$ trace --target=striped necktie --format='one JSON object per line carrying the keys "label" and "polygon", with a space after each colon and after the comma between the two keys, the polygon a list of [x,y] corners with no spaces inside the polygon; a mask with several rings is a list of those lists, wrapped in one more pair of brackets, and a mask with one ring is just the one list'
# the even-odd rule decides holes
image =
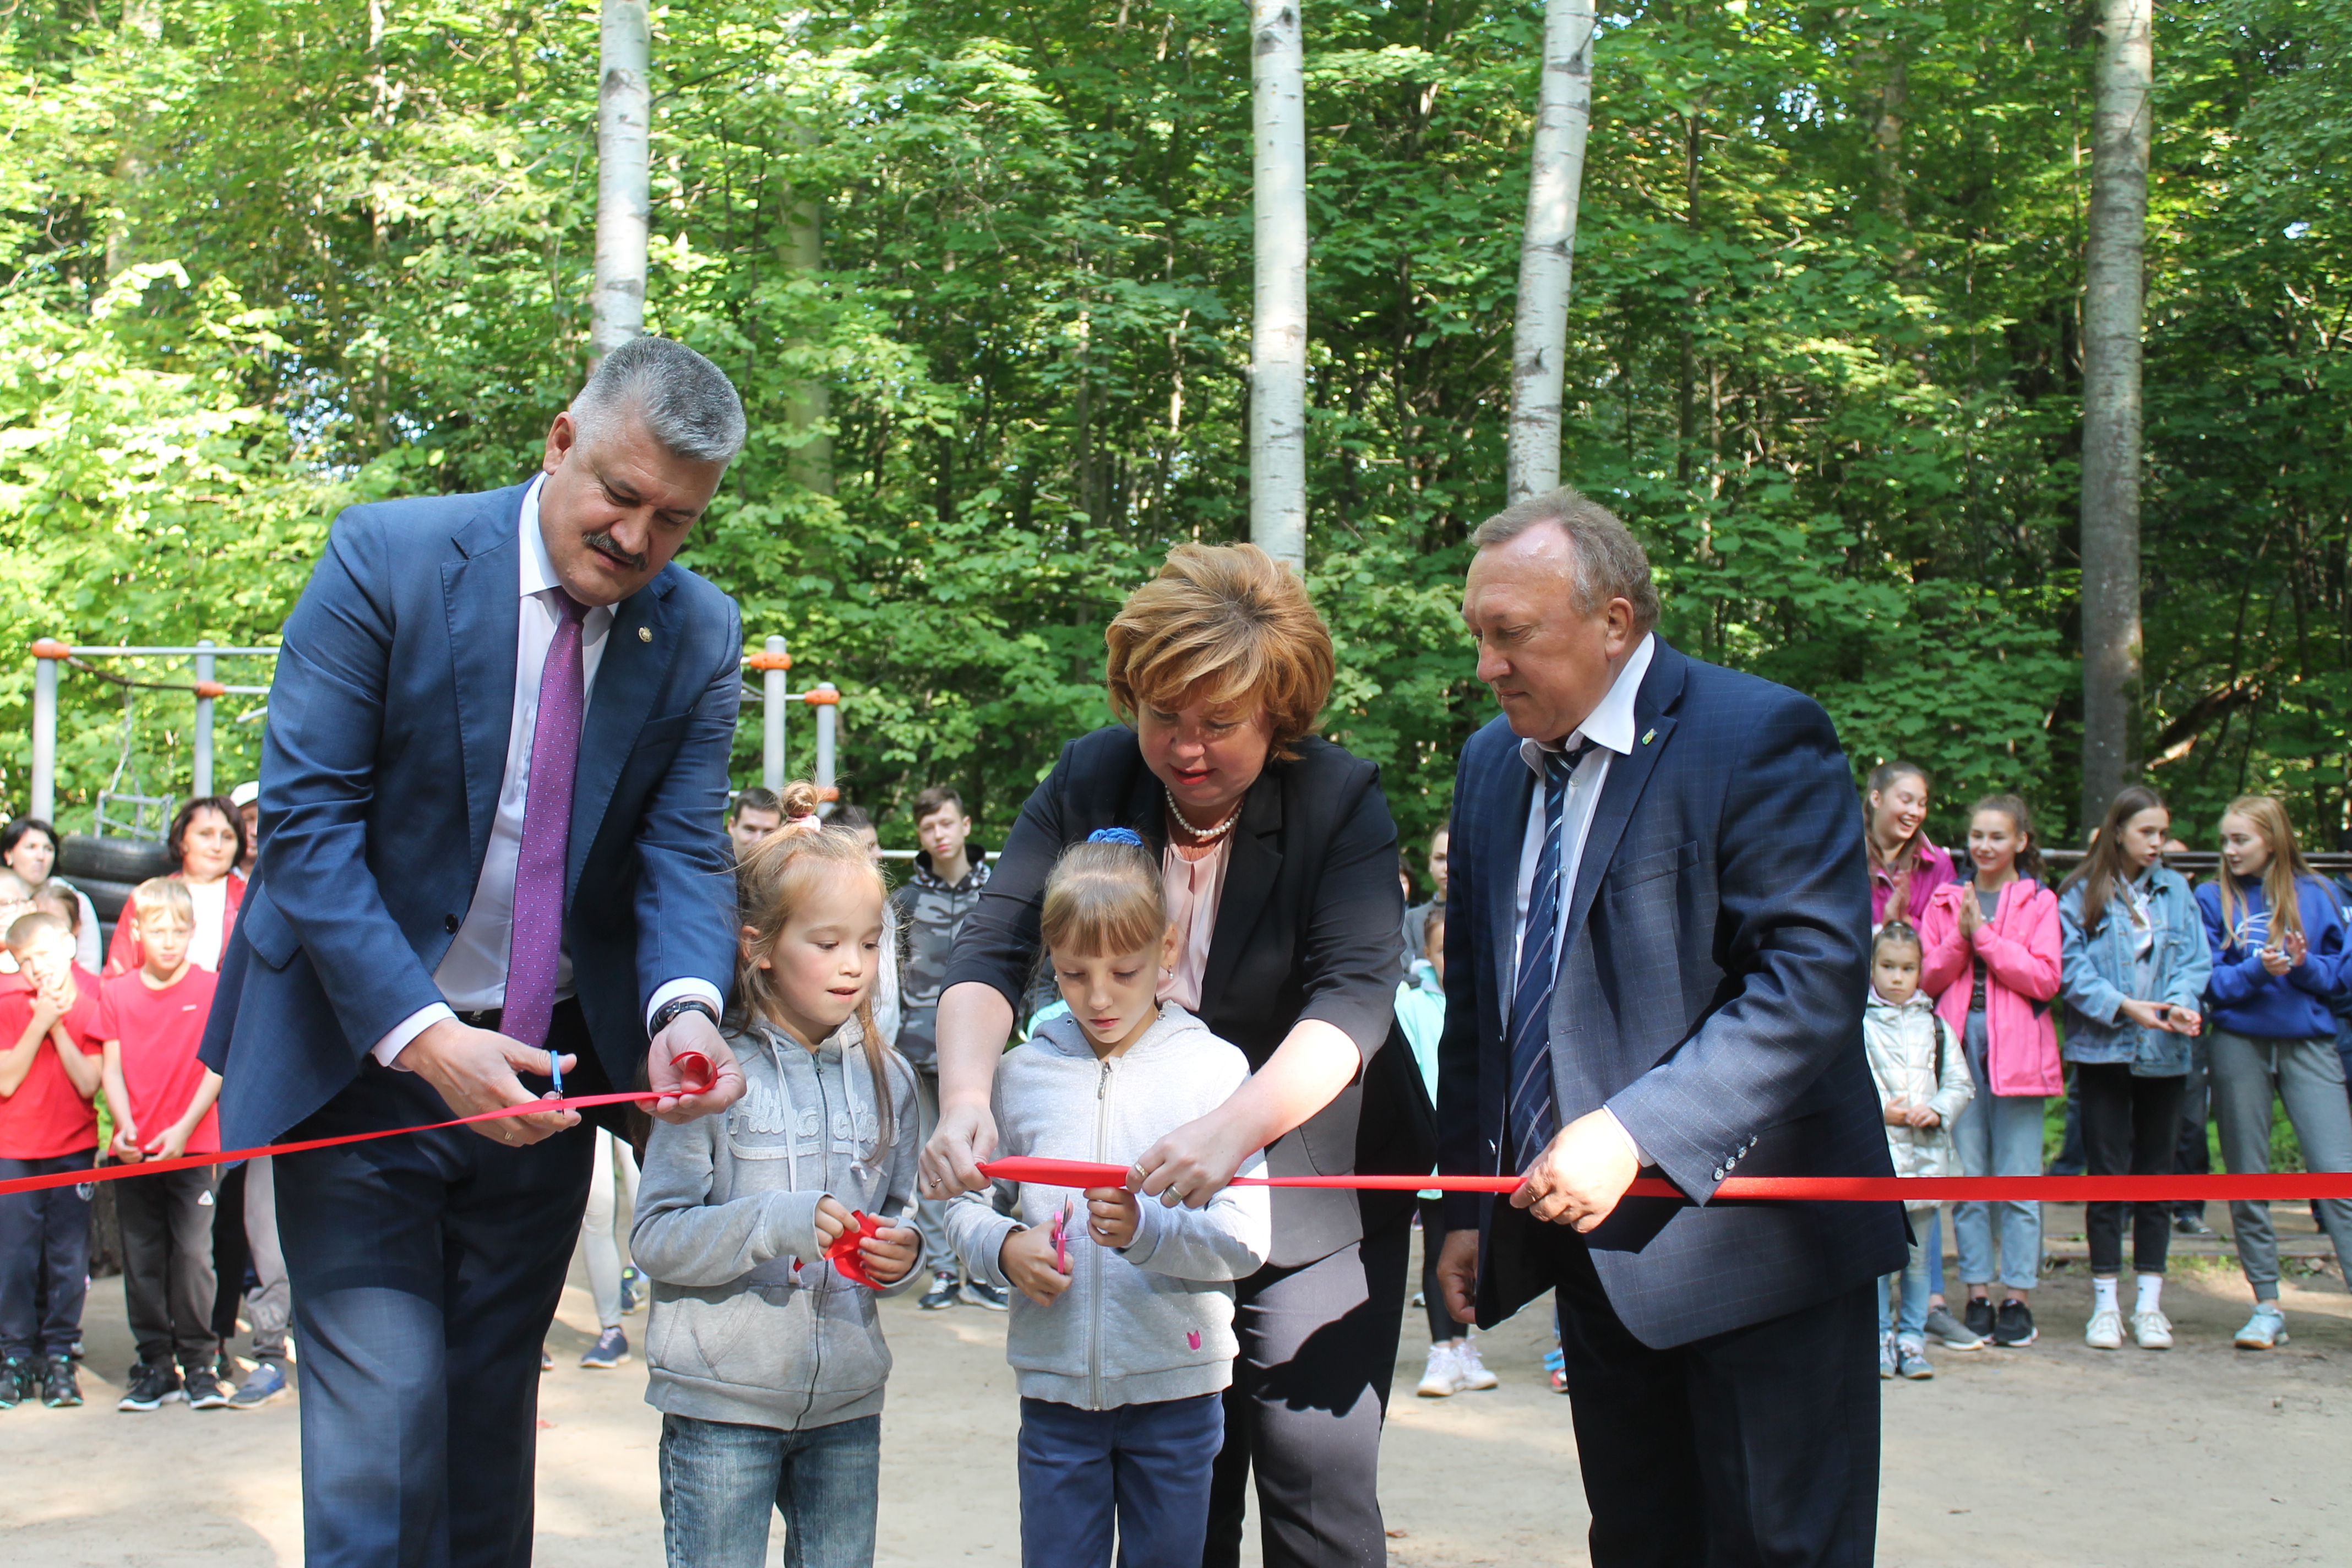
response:
{"label": "striped necktie", "polygon": [[1558,925],[1561,908],[1564,809],[1572,773],[1593,743],[1588,741],[1569,751],[1544,752],[1545,835],[1530,889],[1510,1014],[1508,1124],[1515,1169],[1521,1170],[1557,1135],[1559,1124],[1551,1068],[1549,1021],[1559,952]]}

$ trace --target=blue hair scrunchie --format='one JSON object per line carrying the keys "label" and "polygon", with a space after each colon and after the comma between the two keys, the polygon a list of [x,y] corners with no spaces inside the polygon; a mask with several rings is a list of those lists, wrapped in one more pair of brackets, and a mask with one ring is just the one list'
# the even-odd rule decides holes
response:
{"label": "blue hair scrunchie", "polygon": [[1087,843],[1115,843],[1139,847],[1145,847],[1145,842],[1139,834],[1129,828],[1114,826],[1094,830],[1088,836]]}

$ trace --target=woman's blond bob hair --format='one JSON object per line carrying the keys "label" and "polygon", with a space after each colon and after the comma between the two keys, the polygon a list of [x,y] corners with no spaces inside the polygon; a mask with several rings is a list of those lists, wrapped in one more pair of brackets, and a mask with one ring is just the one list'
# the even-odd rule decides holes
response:
{"label": "woman's blond bob hair", "polygon": [[[734,1003],[747,1024],[762,1021],[781,1026],[780,995],[775,972],[760,966],[758,959],[772,952],[788,923],[823,879],[840,877],[870,886],[879,905],[887,899],[888,887],[856,834],[820,824],[815,815],[822,796],[814,784],[795,780],[782,792],[782,823],[738,862],[736,876],[740,933]],[[887,1065],[890,1049],[884,1042],[873,1014],[874,985],[869,984],[856,1010],[863,1052],[872,1081],[878,1121],[877,1154],[893,1144],[892,1104]]]}
{"label": "woman's blond bob hair", "polygon": [[1085,957],[1114,957],[1143,951],[1163,942],[1171,926],[1160,866],[1147,849],[1130,844],[1088,841],[1066,848],[1047,879],[1040,917],[1040,937],[1048,952]]}
{"label": "woman's blond bob hair", "polygon": [[1269,725],[1274,756],[1295,761],[1294,742],[1315,731],[1335,679],[1335,659],[1330,635],[1297,574],[1255,546],[1184,544],[1171,551],[1158,576],[1131,594],[1107,630],[1108,697],[1120,720],[1132,723],[1142,706],[1171,712],[1191,705],[1263,707]]}

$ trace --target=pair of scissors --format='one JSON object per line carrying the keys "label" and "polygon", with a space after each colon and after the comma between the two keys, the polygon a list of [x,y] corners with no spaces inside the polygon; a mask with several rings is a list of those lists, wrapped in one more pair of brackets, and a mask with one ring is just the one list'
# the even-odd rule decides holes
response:
{"label": "pair of scissors", "polygon": [[1070,1273],[1067,1248],[1068,1226],[1075,1199],[1066,1197],[1053,1219],[1050,1234],[1055,1248],[1056,1270],[1065,1274]]}

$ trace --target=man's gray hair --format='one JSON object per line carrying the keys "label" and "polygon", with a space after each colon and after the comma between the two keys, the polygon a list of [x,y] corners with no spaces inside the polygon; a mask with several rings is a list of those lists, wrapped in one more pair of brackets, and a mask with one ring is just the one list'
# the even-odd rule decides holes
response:
{"label": "man's gray hair", "polygon": [[643,335],[609,352],[569,408],[583,443],[604,439],[619,418],[633,416],[642,421],[648,435],[671,456],[697,462],[729,462],[740,451],[746,437],[746,420],[738,394],[725,373],[705,356],[672,339]]}
{"label": "man's gray hair", "polygon": [[1622,597],[1632,605],[1637,636],[1654,628],[1662,608],[1644,550],[1623,522],[1608,510],[1568,487],[1522,500],[1483,522],[1470,537],[1479,550],[1501,545],[1544,523],[1555,524],[1567,535],[1575,554],[1577,609],[1585,616],[1596,615],[1610,599]]}

